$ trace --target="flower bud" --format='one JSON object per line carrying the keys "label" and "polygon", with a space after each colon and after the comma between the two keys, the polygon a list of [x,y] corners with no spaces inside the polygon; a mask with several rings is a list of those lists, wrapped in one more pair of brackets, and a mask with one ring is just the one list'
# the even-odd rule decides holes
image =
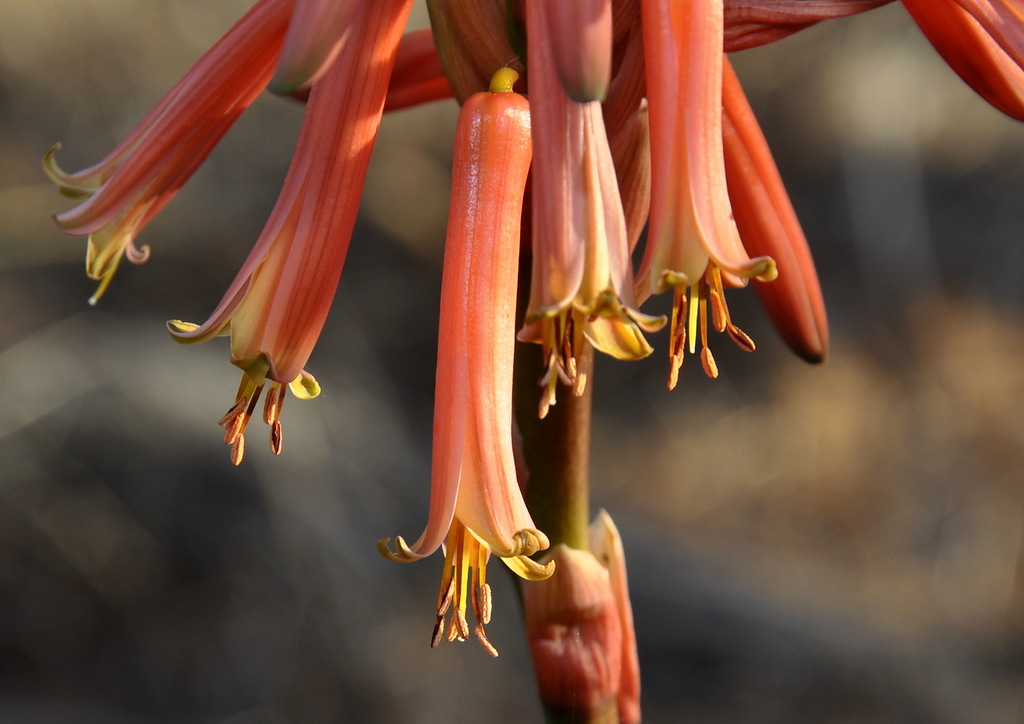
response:
{"label": "flower bud", "polygon": [[591,721],[615,706],[621,671],[621,650],[622,634],[608,572],[589,551],[580,551],[560,544],[549,558],[556,563],[556,574],[546,581],[524,583],[522,587],[526,616],[526,629],[542,700],[548,708],[572,714],[574,720]]}
{"label": "flower bud", "polygon": [[639,698],[639,671],[631,609],[628,598],[623,551],[618,533],[608,514],[602,510],[590,528],[590,550],[584,551],[558,545],[547,558],[556,565],[556,573],[548,580],[522,583],[526,631],[532,655],[541,698],[547,708],[577,722],[617,720],[623,724],[634,724],[640,721]]}
{"label": "flower bud", "polygon": [[770,283],[756,282],[755,287],[769,316],[782,337],[796,354],[810,363],[821,363],[828,357],[829,341],[827,317],[823,296],[810,249],[763,134],[730,64],[725,61],[723,80],[723,137],[726,177],[736,222],[745,248],[750,254],[769,256],[776,260],[780,276]]}

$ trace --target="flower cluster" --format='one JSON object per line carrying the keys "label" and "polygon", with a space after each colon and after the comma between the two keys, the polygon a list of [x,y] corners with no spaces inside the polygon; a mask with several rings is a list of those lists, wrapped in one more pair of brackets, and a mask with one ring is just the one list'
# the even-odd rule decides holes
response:
{"label": "flower cluster", "polygon": [[[301,134],[277,203],[237,277],[205,323],[167,322],[174,339],[190,344],[229,335],[232,361],[244,374],[233,404],[221,420],[235,465],[244,455],[244,433],[265,387],[264,416],[274,454],[282,451],[281,411],[287,386],[299,398],[315,397],[320,388],[305,368],[320,333],[342,273],[369,161],[383,111],[454,97],[460,104],[442,288],[434,427],[432,490],[428,525],[416,543],[381,541],[381,554],[400,561],[422,558],[444,545],[446,556],[434,640],[469,638],[468,606],[476,616],[475,636],[494,654],[483,630],[491,608],[485,565],[493,553],[523,578],[543,581],[555,568],[530,557],[554,543],[534,523],[522,497],[526,481],[515,454],[511,380],[516,341],[541,345],[544,364],[536,404],[543,418],[563,387],[578,396],[588,387],[590,348],[619,359],[639,359],[653,352],[647,336],[669,325],[670,388],[687,353],[698,356],[707,376],[719,375],[708,332],[726,333],[744,351],[755,345],[731,317],[725,291],[754,282],[766,308],[788,345],[808,361],[823,361],[829,346],[824,306],[810,251],[760,129],[726,54],[782,39],[817,22],[871,10],[892,0],[428,0],[433,29],[403,34],[412,0],[260,0],[184,77],[104,160],[82,172],[66,173],[55,164],[56,145],[44,158],[45,171],[78,205],[55,218],[67,234],[88,235],[87,272],[104,292],[122,258],[141,264],[150,252],[135,239],[209,154],[220,138],[265,88],[307,101]],[[990,103],[1015,118],[1024,119],[1024,15],[1019,0],[901,0],[927,37],[959,75]],[[670,320],[639,311],[649,296],[672,293]],[[553,557],[583,572],[597,565],[562,552]],[[528,302],[517,318],[517,291],[528,286]],[[530,264],[520,283],[520,257]]]}

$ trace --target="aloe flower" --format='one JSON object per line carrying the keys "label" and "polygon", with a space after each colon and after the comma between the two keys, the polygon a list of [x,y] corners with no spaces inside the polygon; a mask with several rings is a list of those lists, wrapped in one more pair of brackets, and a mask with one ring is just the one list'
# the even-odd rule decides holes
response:
{"label": "aloe flower", "polygon": [[217,42],[110,154],[97,164],[77,173],[64,173],[55,162],[56,145],[45,155],[42,167],[65,195],[86,201],[55,217],[61,229],[72,235],[89,235],[86,268],[88,276],[101,282],[90,302],[94,304],[104,292],[123,256],[138,265],[149,257],[149,246],[135,247],[135,237],[175,195],[244,110],[249,107],[273,76],[292,8],[291,0],[262,0]]}
{"label": "aloe flower", "polygon": [[569,97],[578,102],[600,101],[604,99],[611,78],[613,26],[612,0],[576,0],[572,2],[541,2],[538,6],[546,16],[555,67],[562,85]]}
{"label": "aloe flower", "polygon": [[750,258],[744,248],[733,218],[726,185],[722,140],[722,50],[723,18],[721,0],[697,0],[680,4],[671,0],[642,0],[642,12],[652,154],[652,184],[649,240],[638,276],[638,296],[643,299],[671,288],[674,295],[670,353],[672,361],[669,386],[674,387],[687,343],[692,354],[699,335],[704,372],[713,378],[719,373],[707,343],[709,310],[716,330],[727,331],[742,349],[753,350],[753,342],[732,323],[724,298],[724,284],[741,285],[750,277],[770,282],[777,274],[774,261],[769,257]]}
{"label": "aloe flower", "polygon": [[335,294],[354,225],[366,171],[382,112],[390,75],[411,0],[383,0],[372,5],[363,5],[354,19],[341,55],[322,79],[312,88],[298,145],[276,205],[267,224],[238,275],[209,319],[200,326],[174,320],[167,324],[175,338],[183,342],[198,343],[223,334],[231,335],[231,362],[243,370],[243,378],[233,406],[221,421],[234,464],[239,464],[244,453],[244,432],[265,383],[273,389],[264,418],[271,426],[271,450],[280,453],[279,385],[286,384],[300,397],[316,396],[319,388],[303,369],[319,336]]}
{"label": "aloe flower", "polygon": [[536,580],[550,576],[555,566],[537,564],[529,556],[549,546],[547,538],[534,524],[521,494],[513,452],[512,379],[517,278],[508,271],[517,267],[519,254],[519,219],[531,155],[530,114],[526,99],[510,90],[517,74],[509,70],[497,73],[490,92],[475,94],[464,105],[458,119],[449,220],[443,271],[435,397],[433,455],[429,520],[420,538],[410,546],[399,536],[392,551],[386,538],[377,544],[382,555],[397,561],[414,561],[430,555],[445,544],[445,564],[432,643],[470,637],[466,609],[472,601],[476,637],[491,656],[498,654],[483,630],[491,615],[490,588],[485,576],[488,560],[493,553],[521,577]]}
{"label": "aloe flower", "polygon": [[533,179],[532,260],[531,295],[525,323],[518,339],[542,344],[547,365],[540,405],[541,418],[556,400],[555,388],[559,380],[573,385],[577,395],[584,389],[589,371],[578,367],[584,343],[619,359],[641,359],[653,350],[642,334],[659,329],[664,320],[639,313],[634,297],[628,231],[600,103],[572,101],[558,78],[545,0],[526,0],[527,27],[530,38],[528,62],[532,72],[530,90],[536,157]]}
{"label": "aloe flower", "polygon": [[810,249],[766,142],[730,63],[724,62],[723,89],[723,136],[726,179],[738,229],[746,249],[755,254],[769,256],[777,261],[779,277],[769,283],[755,282],[755,288],[766,310],[783,338],[798,355],[812,363],[823,362],[828,355],[829,339],[825,305]]}

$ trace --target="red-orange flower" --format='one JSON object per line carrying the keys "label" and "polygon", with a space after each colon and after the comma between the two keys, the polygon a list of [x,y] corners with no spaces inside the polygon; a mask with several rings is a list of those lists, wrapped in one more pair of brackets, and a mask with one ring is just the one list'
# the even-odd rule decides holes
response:
{"label": "red-orange flower", "polygon": [[269,381],[275,395],[265,418],[272,427],[271,449],[280,452],[279,385],[305,380],[295,391],[315,394],[317,389],[303,369],[317,340],[334,297],[346,255],[402,29],[412,0],[382,0],[362,5],[349,30],[343,52],[324,77],[312,89],[298,145],[280,195],[268,223],[232,285],[209,319],[199,326],[174,320],[168,324],[176,340],[197,343],[225,333],[231,336],[231,361],[245,372],[234,405],[221,422],[226,428],[225,442],[232,446],[232,459],[237,465],[245,451],[243,434],[263,386]]}
{"label": "red-orange flower", "polygon": [[671,288],[675,299],[672,321],[670,387],[674,386],[687,342],[693,354],[699,333],[702,365],[709,376],[717,376],[717,367],[707,344],[709,310],[716,330],[725,331],[744,349],[754,349],[750,339],[732,323],[724,299],[724,284],[741,285],[750,277],[770,282],[777,274],[774,261],[769,257],[750,258],[744,248],[733,218],[726,184],[722,140],[722,51],[723,16],[721,0],[698,0],[682,3],[671,0],[643,0],[642,10],[647,86],[650,117],[652,180],[649,238],[638,276],[638,296],[643,299]]}
{"label": "red-orange flower", "polygon": [[522,340],[542,344],[547,367],[540,406],[541,417],[555,401],[556,384],[561,379],[581,393],[590,371],[576,367],[585,343],[619,359],[640,359],[652,351],[642,332],[659,329],[665,320],[640,314],[634,296],[628,230],[600,104],[596,102],[577,103],[567,95],[557,73],[549,21],[543,0],[527,0],[528,61],[531,72],[530,92],[536,154],[532,185],[532,276],[526,322],[518,337]]}
{"label": "red-orange flower", "polygon": [[465,640],[470,634],[465,610],[471,601],[476,620],[475,635],[489,653],[498,655],[483,630],[490,617],[490,588],[486,580],[486,565],[493,553],[520,576],[530,579],[547,578],[554,568],[535,563],[529,556],[548,547],[548,538],[536,528],[524,502],[517,477],[512,440],[512,375],[517,278],[514,272],[518,264],[522,200],[531,156],[530,115],[527,100],[511,91],[510,70],[496,76],[491,92],[472,95],[464,104],[457,125],[448,231],[446,239],[438,343],[430,513],[425,531],[411,547],[399,536],[392,551],[386,538],[377,544],[382,555],[397,561],[414,561],[432,554],[444,542],[446,558],[432,644],[437,645],[442,638]]}
{"label": "red-orange flower", "polygon": [[754,286],[771,319],[784,339],[796,353],[809,362],[821,362],[828,356],[829,338],[825,306],[810,249],[766,142],[731,65],[725,60],[723,80],[723,135],[725,168],[730,199],[744,246],[750,253],[769,256],[777,261],[779,277],[770,283],[756,281]]}
{"label": "red-orange flower", "polygon": [[166,205],[210,153],[224,133],[261,92],[272,77],[292,9],[292,0],[262,0],[211,48],[112,152],[96,165],[76,173],[66,173],[57,166],[54,156],[60,145],[54,147],[44,156],[43,168],[65,195],[86,200],[71,210],[55,215],[59,225],[67,234],[89,235],[86,268],[88,276],[102,282],[90,302],[94,303],[101,296],[123,256],[135,263],[142,263],[149,257],[149,247],[135,247],[135,236]]}
{"label": "red-orange flower", "polygon": [[729,52],[751,48],[777,41],[824,20],[859,14],[894,1],[892,0],[724,0],[724,49]]}

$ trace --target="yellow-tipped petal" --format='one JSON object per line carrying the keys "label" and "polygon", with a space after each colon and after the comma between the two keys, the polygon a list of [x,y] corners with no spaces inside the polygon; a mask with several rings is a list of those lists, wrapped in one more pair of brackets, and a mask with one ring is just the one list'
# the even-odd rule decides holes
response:
{"label": "yellow-tipped petal", "polygon": [[304,370],[299,376],[289,384],[289,389],[296,398],[306,400],[316,398],[321,392],[321,388],[314,376]]}
{"label": "yellow-tipped petal", "polygon": [[85,199],[98,189],[102,182],[102,178],[94,178],[84,182],[78,181],[71,175],[63,171],[56,162],[55,155],[61,148],[61,144],[57,143],[48,150],[42,160],[42,167],[47,176],[56,184],[61,195],[74,199]]}

